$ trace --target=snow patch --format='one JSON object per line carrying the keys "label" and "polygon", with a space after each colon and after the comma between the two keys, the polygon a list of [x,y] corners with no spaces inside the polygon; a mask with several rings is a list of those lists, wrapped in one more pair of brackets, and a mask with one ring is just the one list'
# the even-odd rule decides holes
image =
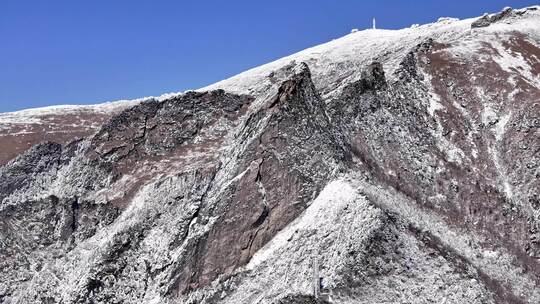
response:
{"label": "snow patch", "polygon": [[509,77],[514,77],[515,73],[522,77],[528,82],[534,86],[540,87],[540,75],[533,72],[533,68],[522,55],[521,53],[512,52],[504,47],[501,42],[497,41],[492,41],[491,45],[497,50],[498,56],[493,56],[493,60],[505,71],[512,75]]}
{"label": "snow patch", "polygon": [[511,116],[511,112],[507,114],[502,116],[496,124],[494,129],[495,137],[497,141],[501,141],[505,132],[506,126]]}
{"label": "snow patch", "polygon": [[447,24],[452,23],[460,20],[458,19],[460,18],[446,17],[440,17],[439,19],[438,17],[437,23],[442,23]]}
{"label": "snow patch", "polygon": [[502,162],[500,159],[499,152],[495,149],[492,147],[488,147],[488,151],[492,158],[497,173],[503,189],[502,189],[508,199],[512,199],[513,195],[513,191],[511,186],[509,180]]}
{"label": "snow patch", "polygon": [[481,120],[484,125],[487,126],[494,124],[497,121],[498,113],[493,109],[492,104],[486,104],[482,112],[481,116]]}
{"label": "snow patch", "polygon": [[252,270],[269,258],[274,255],[279,248],[285,247],[288,242],[296,231],[301,230],[318,229],[324,223],[335,217],[341,208],[349,203],[353,202],[357,194],[350,184],[342,180],[336,180],[328,184],[314,201],[299,218],[279,233],[265,246],[254,255],[246,267],[248,269]]}
{"label": "snow patch", "polygon": [[440,102],[440,99],[438,95],[434,94],[433,95],[430,99],[430,103],[428,107],[428,112],[430,116],[434,116],[435,112],[435,111],[439,110],[444,109],[444,108]]}

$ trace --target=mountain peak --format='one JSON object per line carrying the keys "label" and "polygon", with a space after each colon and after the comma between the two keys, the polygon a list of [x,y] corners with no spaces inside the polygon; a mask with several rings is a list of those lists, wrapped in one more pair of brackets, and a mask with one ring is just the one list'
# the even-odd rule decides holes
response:
{"label": "mountain peak", "polygon": [[0,114],[0,194],[0,303],[172,303],[206,304],[267,303],[540,303],[540,262],[540,140],[540,11],[537,6],[523,9],[505,8],[502,12],[464,20],[443,17],[436,22],[398,30],[371,29],[358,31],[253,69],[199,90],[106,105],[61,107]]}

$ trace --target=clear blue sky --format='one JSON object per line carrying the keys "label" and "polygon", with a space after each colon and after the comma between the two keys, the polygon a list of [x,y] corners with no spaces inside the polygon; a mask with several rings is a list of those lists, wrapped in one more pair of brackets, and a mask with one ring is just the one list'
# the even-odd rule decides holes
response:
{"label": "clear blue sky", "polygon": [[236,74],[247,69],[347,34],[353,28],[370,28],[372,17],[376,17],[378,27],[392,29],[406,27],[414,23],[432,22],[441,16],[465,18],[501,10],[504,6],[520,7],[538,4],[539,1],[512,1],[486,0],[420,1],[390,0],[384,1],[338,0],[281,0],[261,1],[257,0],[173,1],[73,0],[51,1],[1,0],[0,5],[0,112],[57,104],[87,104],[127,98],[133,98],[198,88]]}

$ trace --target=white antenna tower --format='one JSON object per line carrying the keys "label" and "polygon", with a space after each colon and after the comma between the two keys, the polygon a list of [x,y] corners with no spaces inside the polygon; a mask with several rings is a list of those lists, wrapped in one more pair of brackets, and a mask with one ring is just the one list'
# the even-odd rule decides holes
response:
{"label": "white antenna tower", "polygon": [[372,28],[375,29],[376,29],[376,20],[374,17],[372,23]]}

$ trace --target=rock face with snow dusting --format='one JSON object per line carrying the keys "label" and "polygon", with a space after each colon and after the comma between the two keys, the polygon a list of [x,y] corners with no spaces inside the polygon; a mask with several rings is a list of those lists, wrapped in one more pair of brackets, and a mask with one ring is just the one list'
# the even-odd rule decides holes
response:
{"label": "rock face with snow dusting", "polygon": [[[0,303],[457,303],[540,303],[540,6],[464,20],[442,18],[436,23],[399,30],[371,30],[359,31],[243,73],[200,90],[153,99],[81,108],[55,108],[0,114]],[[319,272],[322,297],[313,298],[315,263]]]}

